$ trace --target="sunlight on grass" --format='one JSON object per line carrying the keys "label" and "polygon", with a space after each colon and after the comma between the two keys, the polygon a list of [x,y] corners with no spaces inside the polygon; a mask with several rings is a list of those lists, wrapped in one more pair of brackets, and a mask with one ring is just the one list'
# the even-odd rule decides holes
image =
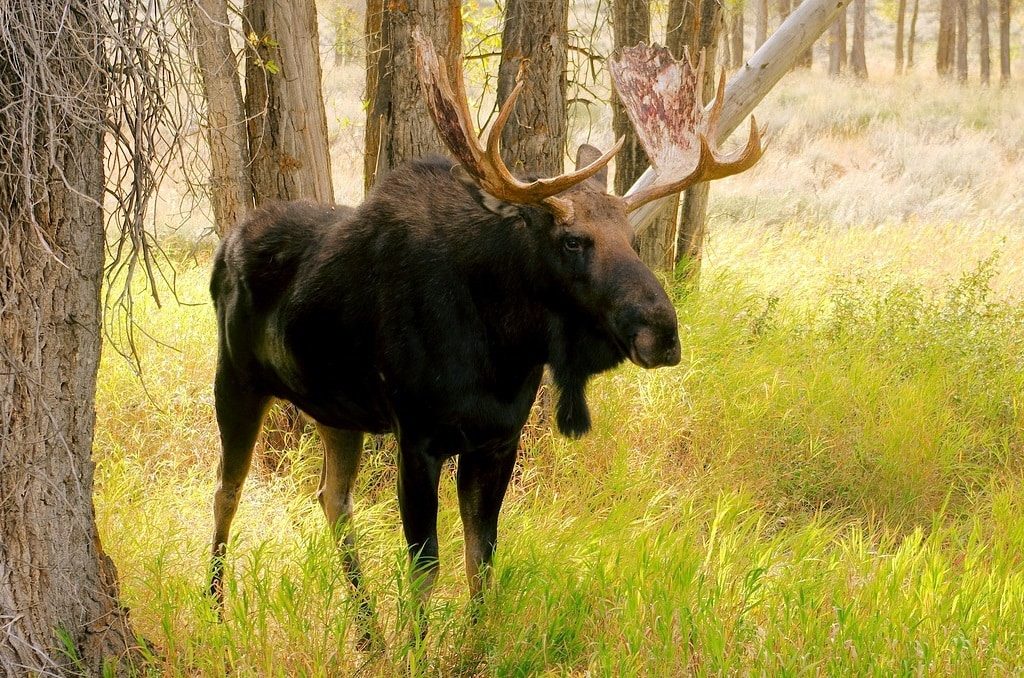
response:
{"label": "sunlight on grass", "polygon": [[310,432],[280,460],[257,462],[243,495],[229,552],[226,621],[218,624],[203,593],[212,525],[211,505],[218,444],[212,399],[215,329],[207,294],[208,254],[179,266],[179,306],[139,299],[137,320],[161,343],[142,341],[143,382],[114,351],[105,350],[98,397],[96,509],[105,548],[115,561],[137,630],[156,647],[151,671],[168,675],[392,675],[408,664],[422,675],[636,675],[723,674],[959,675],[1013,673],[1024,651],[1024,308],[1020,302],[1024,243],[1020,184],[1021,100],[1006,92],[985,100],[922,87],[892,102],[890,85],[822,87],[823,79],[810,74],[779,89],[763,116],[778,130],[775,145],[749,180],[732,180],[713,190],[712,229],[699,294],[674,289],[685,350],[679,367],[647,372],[629,365],[595,379],[590,391],[595,431],[577,443],[531,427],[504,507],[494,583],[476,625],[470,624],[452,467],[441,481],[441,568],[425,647],[408,648],[403,543],[394,492],[394,444],[370,442],[355,498],[360,551],[388,650],[377,656],[355,652],[348,585],[313,495],[319,475],[319,443]]}

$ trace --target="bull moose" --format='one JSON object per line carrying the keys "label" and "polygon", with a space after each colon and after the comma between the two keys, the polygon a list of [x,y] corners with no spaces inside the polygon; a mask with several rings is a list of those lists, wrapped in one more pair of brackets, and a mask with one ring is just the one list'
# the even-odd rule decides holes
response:
{"label": "bull moose", "polygon": [[641,45],[619,53],[612,61],[613,78],[660,179],[647,189],[621,198],[606,193],[607,165],[622,142],[605,154],[586,144],[578,150],[575,172],[526,182],[513,176],[501,160],[498,141],[522,86],[521,78],[500,110],[484,144],[475,136],[460,68],[450,75],[431,43],[415,33],[417,64],[428,107],[454,160],[435,158],[410,163],[382,179],[357,209],[287,202],[260,208],[224,240],[214,259],[211,287],[220,332],[214,398],[223,449],[215,498],[211,594],[222,604],[223,563],[230,526],[266,409],[273,398],[291,401],[315,421],[326,451],[317,497],[338,540],[346,573],[359,596],[360,569],[352,529],[352,491],[366,433],[394,432],[398,440],[398,497],[404,532],[421,602],[427,598],[438,568],[437,517],[439,476],[445,459],[458,454],[457,491],[465,535],[466,568],[472,597],[479,598],[496,545],[499,510],[516,460],[517,444],[547,364],[558,392],[556,420],[560,433],[577,438],[591,427],[585,392],[587,380],[627,359],[644,368],[676,365],[681,357],[675,310],[660,283],[634,252],[630,210],[699,182],[731,175],[753,166],[763,150],[754,122],[746,145],[731,155],[720,154],[713,140],[721,97],[706,111],[697,91],[704,61],[676,60],[663,48]]}

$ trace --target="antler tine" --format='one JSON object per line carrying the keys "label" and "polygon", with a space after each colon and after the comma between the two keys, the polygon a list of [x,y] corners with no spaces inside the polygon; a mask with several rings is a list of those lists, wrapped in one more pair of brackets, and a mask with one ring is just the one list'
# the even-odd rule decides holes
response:
{"label": "antler tine", "polygon": [[450,75],[445,64],[440,61],[431,41],[416,26],[413,33],[419,77],[425,93],[426,102],[442,139],[471,176],[486,190],[497,198],[519,204],[545,204],[558,216],[567,217],[568,203],[555,197],[598,173],[622,146],[624,140],[620,139],[611,150],[586,167],[574,172],[553,177],[524,182],[514,177],[501,158],[500,149],[501,132],[512,112],[516,100],[523,87],[523,68],[517,75],[515,86],[503,105],[487,136],[486,145],[482,145],[474,130],[461,70]]}

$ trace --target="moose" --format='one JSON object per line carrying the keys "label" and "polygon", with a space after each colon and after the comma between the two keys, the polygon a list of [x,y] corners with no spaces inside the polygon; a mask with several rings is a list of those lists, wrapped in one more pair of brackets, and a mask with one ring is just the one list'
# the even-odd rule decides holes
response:
{"label": "moose", "polygon": [[[437,511],[439,478],[445,459],[458,454],[457,493],[465,537],[465,561],[472,599],[480,598],[496,546],[499,511],[516,461],[518,441],[547,365],[557,388],[556,425],[561,434],[578,438],[591,428],[585,388],[590,377],[628,360],[644,368],[676,365],[681,358],[676,313],[663,287],[636,254],[629,211],[694,184],[735,174],[751,167],[762,154],[760,131],[752,120],[748,142],[732,154],[721,154],[714,141],[721,96],[706,110],[699,93],[704,58],[675,60],[664,48],[639,45],[614,56],[611,73],[659,178],[646,189],[620,198],[606,192],[607,165],[623,141],[604,154],[588,144],[579,148],[575,172],[527,181],[513,176],[500,157],[499,139],[523,85],[521,76],[482,143],[474,131],[460,67],[453,74],[418,30],[414,35],[417,65],[428,108],[454,160],[430,157],[393,170],[357,208],[283,202],[258,209],[225,239],[215,256],[211,284],[219,335],[214,402],[222,446],[214,504],[214,529],[210,592],[222,607],[224,560],[229,531],[266,409],[273,398],[290,401],[314,420],[326,451],[317,496],[337,541],[346,574],[359,597],[360,567],[354,545],[352,493],[366,433],[394,432],[399,443],[397,492],[402,523],[421,608],[438,571]],[[360,612],[372,615],[368,600],[360,597]],[[359,646],[373,641],[366,627]]]}

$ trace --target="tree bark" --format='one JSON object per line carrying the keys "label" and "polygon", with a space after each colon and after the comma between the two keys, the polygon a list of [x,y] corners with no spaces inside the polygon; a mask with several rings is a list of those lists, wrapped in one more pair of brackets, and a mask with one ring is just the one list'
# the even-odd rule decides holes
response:
{"label": "tree bark", "polygon": [[845,69],[847,60],[847,29],[846,25],[847,19],[847,13],[845,7],[840,13],[832,25],[830,30],[829,59],[829,75],[835,77],[840,76]]}
{"label": "tree bark", "polygon": [[[624,139],[623,147],[616,156],[614,185],[615,193],[621,196],[642,173],[649,163],[633,127],[630,122],[618,96],[613,92],[611,101],[613,137]],[[615,49],[632,46],[650,40],[650,13],[649,0],[615,0],[613,4],[613,36]]]}
{"label": "tree bark", "polygon": [[449,69],[462,68],[450,46],[459,44],[448,40],[453,28],[448,23],[448,0],[409,0],[401,2],[370,0],[367,7],[368,46],[367,53],[367,102],[365,183],[368,188],[395,167],[407,161],[432,153],[446,155],[447,151],[436,130],[435,125],[425,105],[416,69],[411,34],[413,26],[419,25],[425,36],[432,40]]}
{"label": "tree bark", "polygon": [[[691,187],[684,192],[680,219],[675,246],[675,264],[682,264],[687,278],[695,280],[699,273],[706,227],[706,216],[709,188],[709,183],[704,182]],[[700,30],[696,38],[696,49],[704,49],[708,63],[715,63],[715,56],[714,52],[717,41],[716,32],[720,29],[722,7],[718,0],[702,0],[700,8],[701,16]],[[717,78],[714,69],[706,68],[704,72],[703,89],[704,101],[710,101],[714,97]]]}
{"label": "tree bark", "polygon": [[1008,83],[1011,77],[1010,48],[1010,15],[1011,11],[1010,0],[999,0],[999,27],[1000,49],[1000,75],[1002,84]]}
{"label": "tree bark", "polygon": [[226,0],[196,0],[189,4],[190,16],[197,59],[207,106],[207,136],[210,152],[210,197],[213,210],[217,235],[223,238],[253,205],[252,181],[250,172],[245,117],[238,68],[230,42]]}
{"label": "tree bark", "polygon": [[[3,103],[8,117],[15,106],[31,137],[22,145],[0,147],[0,169],[6,178],[18,173],[18,180],[0,182],[4,234],[0,251],[0,481],[0,676],[79,674],[97,675],[133,654],[134,638],[125,609],[119,605],[116,569],[101,547],[93,508],[94,463],[91,458],[95,417],[94,400],[101,345],[101,282],[104,263],[104,224],[101,204],[104,197],[103,133],[106,92],[101,69],[106,59],[97,36],[105,14],[99,3],[80,3],[73,12],[42,10],[32,17],[38,29],[37,56],[60,81],[25,83],[39,63],[26,63],[6,50],[0,50],[0,80],[4,91],[15,95]],[[64,642],[70,642],[78,660],[68,657]],[[44,101],[60,103],[44,111]]]}
{"label": "tree bark", "polygon": [[739,68],[743,65],[744,59],[744,28],[744,15],[743,8],[741,7],[734,12],[731,29],[731,64],[733,69]]}
{"label": "tree bark", "polygon": [[939,0],[939,22],[936,52],[936,70],[939,75],[947,77],[952,71],[954,56],[955,25],[956,11],[955,4],[958,0]]}
{"label": "tree bark", "polygon": [[914,64],[914,52],[916,35],[916,31],[920,0],[914,0],[907,47],[907,69],[913,68]]}
{"label": "tree bark", "polygon": [[[798,62],[798,66],[809,69],[813,67],[813,42],[802,55]],[[792,8],[798,7],[802,0],[793,0]]]}
{"label": "tree bark", "polygon": [[967,0],[956,0],[956,48],[957,78],[959,82],[964,83],[968,80],[968,9]]}
{"label": "tree bark", "polygon": [[978,0],[979,24],[979,48],[980,76],[981,82],[985,85],[989,85],[991,80],[990,34],[989,31],[989,7],[988,0]]}
{"label": "tree bark", "polygon": [[897,7],[897,17],[895,47],[895,73],[900,76],[904,71],[904,35],[906,7],[906,0],[898,0]]}
{"label": "tree bark", "polygon": [[768,14],[768,0],[756,0],[756,15],[755,38],[755,50],[760,48],[764,43],[767,38]]}
{"label": "tree bark", "polygon": [[866,79],[868,75],[866,63],[865,40],[866,16],[866,0],[854,0],[854,24],[850,56],[850,66],[854,76],[861,79]]}
{"label": "tree bark", "polygon": [[525,83],[502,135],[502,157],[513,174],[521,176],[531,173],[552,176],[562,173],[566,144],[567,124],[566,101],[567,80],[566,76],[568,17],[568,0],[509,0],[506,7],[502,41],[502,54],[498,77],[497,98],[499,105],[504,103],[514,87],[516,76],[524,62],[528,60],[529,66],[525,72]]}
{"label": "tree bark", "polygon": [[328,203],[333,202],[333,189],[325,112],[322,98],[317,19],[314,0],[246,0],[243,9],[247,34],[255,38],[256,45],[249,44],[246,61],[246,108],[255,204],[273,199],[284,200],[308,199]]}

